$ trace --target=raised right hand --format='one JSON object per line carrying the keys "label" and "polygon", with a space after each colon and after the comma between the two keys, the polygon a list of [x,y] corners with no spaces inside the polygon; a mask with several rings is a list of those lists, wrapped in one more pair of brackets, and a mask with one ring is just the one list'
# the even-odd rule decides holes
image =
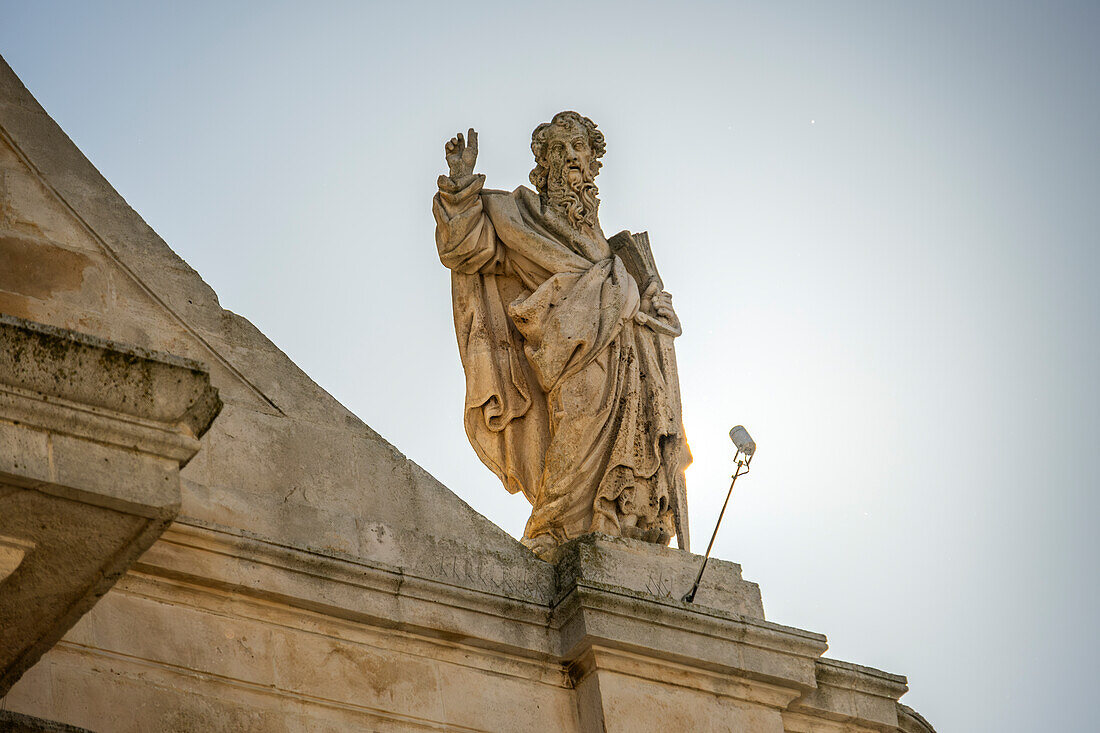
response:
{"label": "raised right hand", "polygon": [[468,129],[468,142],[460,132],[445,145],[445,154],[450,173],[451,179],[457,181],[472,175],[478,152],[478,139],[477,132],[472,128]]}

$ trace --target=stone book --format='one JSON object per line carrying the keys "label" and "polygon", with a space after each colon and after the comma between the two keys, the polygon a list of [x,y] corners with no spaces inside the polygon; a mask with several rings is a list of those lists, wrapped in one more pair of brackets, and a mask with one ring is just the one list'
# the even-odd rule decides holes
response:
{"label": "stone book", "polygon": [[[648,232],[633,233],[625,230],[607,239],[613,252],[622,259],[627,270],[638,283],[639,294],[643,296],[652,283],[656,283],[658,291],[664,291],[664,285],[657,269],[650,245]],[[670,496],[673,519],[678,544],[681,549],[690,550],[690,536],[688,522],[686,488],[682,472],[673,470],[670,474]],[[662,365],[668,374],[678,374],[672,337],[659,331],[657,337]],[[687,452],[686,443],[682,448],[677,441],[666,441],[662,447],[664,463],[669,466],[683,466],[690,462],[690,457],[680,455],[680,450]],[[679,391],[678,379],[669,380],[669,385],[674,394],[673,401],[678,420],[680,420],[681,402]]]}
{"label": "stone book", "polygon": [[614,253],[622,259],[628,271],[638,283],[640,292],[644,292],[655,278],[659,290],[663,290],[664,286],[655,263],[650,246],[648,232],[633,233],[625,230],[607,239]]}

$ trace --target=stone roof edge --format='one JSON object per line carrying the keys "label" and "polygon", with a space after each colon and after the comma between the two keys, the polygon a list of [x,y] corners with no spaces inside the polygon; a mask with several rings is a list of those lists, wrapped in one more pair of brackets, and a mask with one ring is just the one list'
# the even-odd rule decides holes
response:
{"label": "stone roof edge", "polygon": [[212,359],[226,367],[262,401],[277,411],[282,411],[209,341],[203,331],[215,333],[221,330],[219,321],[225,313],[214,292],[191,267],[170,248],[102,175],[41,105],[0,54],[0,138],[5,140],[52,195],[104,250],[108,257],[127,273],[209,353]]}
{"label": "stone roof edge", "polygon": [[255,384],[218,348],[219,341],[230,342],[229,332],[250,342],[246,345],[267,358],[280,361],[299,375],[309,394],[298,395],[300,403],[310,403],[309,414],[294,413],[296,419],[362,431],[386,447],[399,460],[407,463],[449,497],[454,511],[466,514],[466,519],[496,535],[502,544],[519,547],[517,540],[474,508],[355,415],[309,377],[292,360],[245,318],[222,308],[213,289],[183,259],[179,257],[109,183],[28,90],[4,58],[0,54],[0,138],[8,141],[42,183],[120,266],[216,360],[240,380],[272,414],[287,415],[294,407],[280,404],[281,398],[272,398],[264,386]]}

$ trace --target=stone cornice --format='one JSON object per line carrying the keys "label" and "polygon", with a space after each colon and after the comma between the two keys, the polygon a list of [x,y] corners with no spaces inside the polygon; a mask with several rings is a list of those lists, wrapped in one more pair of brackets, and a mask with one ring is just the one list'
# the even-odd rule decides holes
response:
{"label": "stone cornice", "polygon": [[199,439],[175,427],[94,406],[86,405],[62,398],[45,396],[40,393],[0,383],[0,418],[15,424],[50,432],[60,432],[75,437],[172,459],[184,466],[200,447]]}
{"label": "stone cornice", "polygon": [[[895,700],[906,691],[904,677],[819,656],[828,648],[824,636],[720,609],[704,607],[606,582],[588,579],[584,571],[559,573],[573,585],[521,599],[512,587],[494,591],[428,565],[414,570],[341,553],[275,543],[234,530],[187,519],[174,524],[134,567],[151,583],[158,578],[240,594],[302,612],[317,613],[369,628],[390,629],[445,644],[454,642],[529,663],[557,665],[573,685],[602,670],[762,704],[785,712],[792,722],[818,720],[891,732],[916,720],[899,721]],[[456,556],[451,564],[460,565],[469,560]]]}
{"label": "stone cornice", "polygon": [[891,733],[899,729],[899,710],[897,701],[908,689],[905,677],[868,667],[822,657],[816,662],[817,686],[790,705],[790,710],[813,718],[860,726]]}
{"label": "stone cornice", "polygon": [[800,693],[787,686],[775,685],[751,678],[700,669],[696,666],[680,664],[669,659],[655,658],[648,654],[639,654],[600,645],[588,645],[578,657],[567,666],[570,678],[575,686],[591,674],[601,671],[608,671],[645,681],[660,680],[665,685],[684,688],[759,704],[782,711]]}
{"label": "stone cornice", "polygon": [[580,656],[592,644],[634,652],[716,673],[763,681],[797,690],[809,690],[815,686],[815,659],[828,647],[823,636],[751,618],[709,609],[685,608],[644,598],[639,594],[611,586],[587,584],[574,589],[555,609],[556,624],[561,626],[559,656],[570,659]]}
{"label": "stone cornice", "polygon": [[[432,578],[410,569],[336,552],[274,543],[233,529],[191,519],[174,523],[134,568],[142,572],[225,589],[384,628],[399,628],[442,638],[469,635],[472,628],[483,633],[467,641],[475,645],[548,656],[549,609],[545,605],[455,583],[451,578]],[[503,622],[525,629],[524,642],[515,643],[515,628],[505,629]],[[430,625],[414,621],[430,615]]]}
{"label": "stone cornice", "polygon": [[167,426],[192,439],[202,437],[222,406],[215,389],[210,385],[208,371],[198,362],[0,314],[0,383],[14,394],[38,395],[86,414],[135,418],[130,423],[146,428],[154,425]]}
{"label": "stone cornice", "polygon": [[818,685],[825,684],[838,688],[896,699],[908,691],[907,680],[905,676],[893,674],[873,668],[823,657],[817,663]]}
{"label": "stone cornice", "polygon": [[281,545],[221,527],[176,522],[141,559],[135,569],[146,574],[209,585],[353,621],[416,633],[430,638],[453,639],[460,634],[465,644],[568,665],[595,644],[627,653],[646,654],[676,664],[718,674],[740,676],[790,688],[793,696],[815,686],[815,660],[828,646],[821,635],[731,613],[658,598],[607,583],[581,581],[552,606],[541,600],[524,601],[420,572],[341,554]]}

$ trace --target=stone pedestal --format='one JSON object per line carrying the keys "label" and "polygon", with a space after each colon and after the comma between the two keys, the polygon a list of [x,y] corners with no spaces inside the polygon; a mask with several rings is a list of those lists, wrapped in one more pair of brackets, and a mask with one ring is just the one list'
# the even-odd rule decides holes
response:
{"label": "stone pedestal", "polygon": [[701,556],[646,542],[591,533],[559,547],[550,559],[556,566],[559,591],[566,593],[577,587],[611,590],[674,602],[685,607],[709,608],[762,620],[764,613],[759,585],[743,580],[740,565],[714,558],[709,561],[693,604],[679,604],[680,599],[691,587],[703,560]]}
{"label": "stone pedestal", "polygon": [[176,516],[180,503],[179,469],[199,450],[199,439],[222,406],[205,370],[197,363],[127,347],[76,333],[0,315],[0,696],[103,595]]}
{"label": "stone pedestal", "polygon": [[560,627],[561,650],[574,684],[581,731],[639,731],[655,724],[681,730],[784,731],[781,711],[804,693],[815,688],[816,660],[828,648],[824,636],[765,622],[758,585],[742,580],[740,566],[726,561],[710,561],[694,604],[679,600],[690,587],[703,558],[681,551],[627,539],[588,535],[560,547],[555,556],[560,594],[553,614]]}

